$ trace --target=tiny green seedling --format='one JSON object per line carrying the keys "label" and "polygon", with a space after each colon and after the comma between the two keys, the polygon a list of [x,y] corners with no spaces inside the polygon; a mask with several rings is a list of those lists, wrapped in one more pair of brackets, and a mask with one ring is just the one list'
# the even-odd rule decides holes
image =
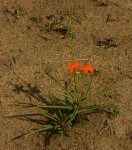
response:
{"label": "tiny green seedling", "polygon": [[21,15],[21,12],[19,10],[15,10],[15,14],[14,14],[17,19],[19,19]]}
{"label": "tiny green seedling", "polygon": [[35,17],[30,18],[32,21],[37,23],[41,21],[42,21],[42,17],[38,14],[38,15],[33,16]]}
{"label": "tiny green seedling", "polygon": [[50,32],[54,31],[58,33],[59,33],[65,37],[72,38],[76,37],[75,36],[73,32],[72,33],[71,23],[69,27],[67,26],[60,25],[58,20],[57,16],[56,16],[52,14],[50,16],[49,14],[46,18],[48,19],[48,22],[44,24],[44,25],[43,29]]}
{"label": "tiny green seedling", "polygon": [[41,16],[39,15],[35,15],[35,17],[33,17],[37,20],[35,21],[38,22],[42,20]]}
{"label": "tiny green seedling", "polygon": [[45,23],[44,28],[44,29],[49,31],[54,30],[55,30],[55,25],[54,24],[49,22],[50,23]]}

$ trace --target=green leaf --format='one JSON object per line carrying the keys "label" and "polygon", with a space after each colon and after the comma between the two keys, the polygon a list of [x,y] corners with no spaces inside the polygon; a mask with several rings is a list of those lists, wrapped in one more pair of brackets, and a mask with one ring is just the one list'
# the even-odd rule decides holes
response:
{"label": "green leaf", "polygon": [[67,120],[69,121],[65,124],[69,125],[67,124],[71,125],[76,116],[78,112],[78,109],[75,109],[73,113],[69,115],[68,119],[69,117],[70,119],[71,120]]}
{"label": "green leaf", "polygon": [[119,108],[117,106],[113,105],[90,105],[92,106],[88,106],[84,107],[77,112],[82,115],[83,113],[83,115],[93,113],[100,112],[104,112],[114,114],[118,114],[118,112],[119,112],[117,108]]}
{"label": "green leaf", "polygon": [[53,92],[55,93],[66,97],[71,99],[71,96],[68,95],[63,93],[57,92]]}
{"label": "green leaf", "polygon": [[53,103],[58,105],[61,104],[59,105],[64,105],[65,106],[66,105],[65,101],[62,100],[58,98],[51,93],[49,96],[49,97]]}
{"label": "green leaf", "polygon": [[60,82],[53,77],[47,72],[45,73],[58,84],[61,88],[71,99],[70,98],[71,101],[69,102],[73,103],[74,101],[74,97],[66,90],[64,86],[62,86]]}
{"label": "green leaf", "polygon": [[70,106],[65,106],[53,105],[44,105],[46,106],[40,105],[42,106],[37,106],[37,108],[47,108],[54,109],[52,108],[59,109],[74,109]]}
{"label": "green leaf", "polygon": [[34,130],[24,135],[26,137],[31,135],[34,134],[44,131],[54,128],[53,127],[52,125],[45,125],[44,127]]}
{"label": "green leaf", "polygon": [[115,87],[105,90],[100,91],[102,92],[98,92],[94,94],[93,94],[88,97],[81,99],[80,102],[87,101],[85,100],[90,100],[94,98],[99,97],[114,91],[124,86],[126,86],[126,84],[124,84],[117,87]]}
{"label": "green leaf", "polygon": [[54,118],[56,117],[49,113],[41,113],[42,115],[56,122],[58,122],[58,118]]}

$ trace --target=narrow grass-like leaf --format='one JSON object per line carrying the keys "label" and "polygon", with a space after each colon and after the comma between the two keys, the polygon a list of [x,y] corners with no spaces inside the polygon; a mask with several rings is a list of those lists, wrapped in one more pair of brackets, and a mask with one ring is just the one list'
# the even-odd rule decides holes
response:
{"label": "narrow grass-like leaf", "polygon": [[45,125],[44,127],[34,130],[24,135],[26,137],[31,135],[34,134],[44,131],[54,128],[53,127],[52,125]]}
{"label": "narrow grass-like leaf", "polygon": [[23,117],[27,117],[34,116],[32,117],[37,116],[41,116],[41,113],[38,113],[34,114],[30,114],[20,115],[16,115],[4,117],[5,118],[10,118]]}
{"label": "narrow grass-like leaf", "polygon": [[29,133],[25,133],[23,134],[22,134],[11,139],[11,140],[15,140],[23,137],[27,134]]}
{"label": "narrow grass-like leaf", "polygon": [[41,113],[42,115],[56,122],[58,122],[58,118],[57,118],[51,114],[49,113]]}
{"label": "narrow grass-like leaf", "polygon": [[[71,96],[68,95],[63,93],[58,92],[54,92],[54,93],[67,97],[65,98],[70,98],[71,100]],[[73,100],[73,99],[72,98],[72,100]],[[63,102],[62,101],[62,103],[63,103]]]}
{"label": "narrow grass-like leaf", "polygon": [[78,109],[75,109],[73,113],[69,115],[69,119],[70,118],[66,124],[67,126],[68,124],[71,125],[76,116],[78,112]]}
{"label": "narrow grass-like leaf", "polygon": [[66,105],[65,101],[62,100],[52,94],[50,95],[49,96],[50,100],[57,105],[60,105],[58,104],[63,105],[65,106]]}
{"label": "narrow grass-like leaf", "polygon": [[58,84],[62,89],[65,93],[68,93],[66,94],[70,96],[68,97],[72,98],[70,99],[72,104],[74,102],[74,98],[65,88],[60,82],[53,77],[47,72],[45,73]]}
{"label": "narrow grass-like leaf", "polygon": [[19,119],[25,121],[23,120],[28,121],[35,123],[36,125],[36,123],[42,125],[46,124],[45,123],[45,121],[40,119],[36,119],[29,117],[23,117],[25,118],[21,118]]}
{"label": "narrow grass-like leaf", "polygon": [[82,115],[83,113],[83,115],[86,114],[94,113],[99,112],[104,112],[114,114],[114,113],[117,114],[118,112],[117,107],[113,105],[90,105],[92,106],[87,106],[79,110],[78,113]]}
{"label": "narrow grass-like leaf", "polygon": [[103,90],[100,92],[96,92],[98,93],[93,94],[88,97],[81,99],[80,102],[81,102],[93,99],[94,98],[99,97],[114,91],[124,86],[126,86],[126,84],[123,84],[123,85],[116,87],[110,88],[112,89]]}
{"label": "narrow grass-like leaf", "polygon": [[45,106],[41,105],[36,107],[39,108],[47,108],[54,109],[52,108],[59,109],[74,109],[70,106],[61,106],[57,105],[59,106],[55,105],[43,105]]}

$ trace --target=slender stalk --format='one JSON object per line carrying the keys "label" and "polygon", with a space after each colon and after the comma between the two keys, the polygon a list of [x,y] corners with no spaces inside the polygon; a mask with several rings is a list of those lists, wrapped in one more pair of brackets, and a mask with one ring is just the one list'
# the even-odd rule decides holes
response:
{"label": "slender stalk", "polygon": [[74,72],[74,81],[75,87],[74,85],[75,89],[76,94],[77,92],[77,87],[76,76],[76,72]]}
{"label": "slender stalk", "polygon": [[90,89],[93,79],[95,74],[93,73],[92,72],[90,80],[88,82],[86,90],[84,97],[85,98],[86,98]]}
{"label": "slender stalk", "polygon": [[72,14],[71,10],[69,10],[70,24],[68,31],[68,33],[70,37],[70,50],[71,48],[70,52],[72,60],[73,62],[75,59],[75,57],[73,51],[73,45],[74,47],[73,42],[73,38],[75,37],[73,37],[72,24]]}

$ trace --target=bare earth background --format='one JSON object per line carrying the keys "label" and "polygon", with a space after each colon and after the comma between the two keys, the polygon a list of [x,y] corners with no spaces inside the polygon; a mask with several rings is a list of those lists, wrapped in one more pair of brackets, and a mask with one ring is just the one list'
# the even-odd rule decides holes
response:
{"label": "bare earth background", "polygon": [[[102,71],[100,75],[95,80],[92,87],[92,91],[95,92],[104,88],[109,88],[113,86],[117,86],[123,83],[127,83],[127,86],[102,98],[95,99],[92,103],[113,103],[119,105],[121,113],[117,117],[109,118],[105,115],[98,114],[87,117],[89,120],[87,124],[90,128],[89,132],[79,130],[77,135],[72,133],[65,139],[64,143],[60,143],[60,138],[57,136],[52,137],[50,144],[47,148],[49,150],[132,150],[132,96],[131,98],[132,58],[132,0],[108,0],[108,2],[104,0],[0,0],[0,115],[1,119],[0,128],[0,150],[45,150],[43,134],[35,135],[28,138],[22,138],[15,140],[10,139],[40,126],[35,123],[15,118],[4,118],[9,116],[32,113],[35,113],[35,110],[16,105],[18,101],[25,103],[38,103],[36,99],[25,93],[14,91],[15,87],[23,86],[27,91],[32,88],[37,91],[36,89],[40,90],[40,94],[44,96],[48,93],[49,89],[55,90],[55,87],[52,88],[52,84],[44,73],[44,69],[49,69],[53,75],[63,82],[67,75],[65,68],[67,62],[61,61],[70,59],[69,54],[69,39],[64,37],[61,32],[48,32],[43,29],[45,23],[50,21],[45,17],[53,14],[57,16],[60,26],[69,25],[69,23],[67,15],[70,8],[73,8],[73,31],[75,35],[74,42],[74,46],[73,50],[76,55],[76,59],[88,59],[80,62],[90,63],[93,68],[100,68]],[[36,20],[33,18],[37,15],[41,15],[40,19]],[[17,19],[17,11],[20,11],[20,17]]]}

